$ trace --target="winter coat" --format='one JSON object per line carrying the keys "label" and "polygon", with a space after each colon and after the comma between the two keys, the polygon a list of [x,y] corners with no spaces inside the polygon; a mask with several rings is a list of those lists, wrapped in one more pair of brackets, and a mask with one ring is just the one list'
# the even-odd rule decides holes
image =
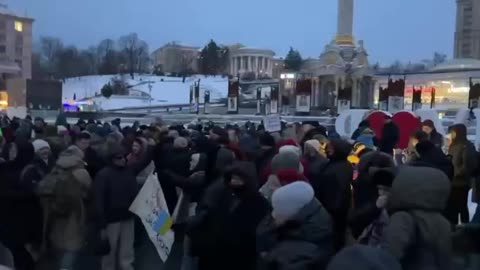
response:
{"label": "winter coat", "polygon": [[448,153],[451,157],[454,170],[454,174],[452,184],[453,187],[468,187],[471,183],[474,171],[476,170],[478,165],[476,152],[473,144],[467,140],[466,130],[464,125],[453,125],[452,130],[456,132],[456,137],[453,141],[448,151]]}
{"label": "winter coat", "polygon": [[431,269],[451,269],[451,225],[442,215],[448,199],[450,190],[450,184],[445,174],[436,169],[425,167],[413,167],[407,166],[400,169],[394,180],[387,207],[390,214],[390,222],[385,231],[382,242],[382,246],[396,258],[400,261],[404,270]]}
{"label": "winter coat", "polygon": [[[49,228],[49,239],[53,247],[58,249],[70,251],[77,251],[83,246],[85,237],[87,213],[85,205],[84,203],[77,211],[71,213],[66,217],[54,215],[50,206],[44,204],[44,213],[46,228]],[[82,191],[84,199],[87,200],[89,195],[92,181],[89,174],[85,168],[85,164],[83,160],[83,153],[77,147],[73,146],[62,152],[55,165],[63,170],[70,171],[75,181],[78,181],[82,187]]]}
{"label": "winter coat", "polygon": [[[0,230],[3,230],[14,239],[20,243],[26,243],[33,236],[37,233],[39,228],[33,228],[29,225],[30,219],[29,214],[32,209],[32,202],[36,202],[36,197],[34,193],[22,187],[20,179],[24,167],[32,161],[34,156],[34,151],[33,146],[29,143],[17,143],[18,154],[15,160],[0,163]],[[35,219],[38,221],[38,215]]]}
{"label": "winter coat", "polygon": [[97,217],[101,228],[105,228],[109,224],[125,221],[130,219],[134,216],[129,210],[130,205],[132,204],[137,194],[137,183],[136,179],[138,174],[151,162],[151,155],[147,154],[143,160],[130,166],[118,167],[111,163],[97,174],[94,183],[94,199]]}
{"label": "winter coat", "polygon": [[[194,252],[199,258],[199,269],[230,269],[234,270],[255,269],[256,261],[256,229],[261,220],[269,213],[270,208],[268,203],[256,189],[256,171],[253,163],[243,162],[236,162],[225,174],[225,182],[215,182],[207,191],[202,201],[197,208],[197,215],[191,220],[188,231],[192,241]],[[228,184],[232,174],[239,175],[245,182],[245,189],[240,193],[234,193]]]}
{"label": "winter coat", "polygon": [[429,136],[429,142],[430,142],[436,147],[441,149],[444,143],[444,139],[442,135],[435,130],[433,130]]}
{"label": "winter coat", "polygon": [[347,160],[348,155],[350,154],[351,148],[347,142],[335,139],[330,141],[330,143],[334,149],[334,155],[329,157],[329,161],[323,170],[320,177],[313,182],[312,183],[316,197],[328,211],[333,218],[334,222],[336,249],[343,247],[347,225],[347,218],[348,212],[351,206],[351,185],[353,178],[353,167]]}
{"label": "winter coat", "polygon": [[24,201],[23,203],[25,211],[18,212],[26,215],[23,220],[28,221],[30,230],[25,233],[31,232],[30,240],[36,243],[40,243],[42,237],[43,215],[41,203],[39,198],[35,192],[38,185],[48,173],[50,173],[55,163],[53,159],[51,159],[46,163],[38,157],[35,157],[33,161],[23,169],[20,179],[20,187],[25,193],[30,195],[30,199]]}
{"label": "winter coat", "polygon": [[399,128],[397,127],[395,123],[391,122],[390,123],[386,123],[383,127],[382,132],[382,136],[379,143],[379,150],[390,155],[393,155],[393,150],[396,146],[400,138],[399,132]]}
{"label": "winter coat", "polygon": [[351,199],[351,185],[353,177],[353,169],[351,164],[346,160],[350,152],[350,145],[346,142],[339,140],[334,140],[331,142],[335,150],[334,156],[330,157],[328,163],[323,168],[318,178],[311,179],[312,186],[314,187],[316,197],[335,219],[335,215],[346,215],[350,207]]}
{"label": "winter coat", "polygon": [[359,237],[366,227],[370,225],[380,214],[381,210],[377,208],[376,203],[378,196],[378,191],[377,187],[373,181],[369,171],[372,166],[377,166],[382,168],[387,167],[393,167],[394,163],[385,163],[380,160],[385,160],[388,155],[384,153],[375,151],[376,152],[369,152],[362,156],[358,165],[358,177],[353,183],[353,210],[350,215],[349,219],[349,223],[354,237]]}
{"label": "winter coat", "polygon": [[[278,228],[274,228],[274,238],[275,243],[267,253],[266,255],[262,256],[261,265],[266,269],[290,269],[294,270],[313,269],[324,269],[334,253],[333,238],[333,222],[330,216],[317,199],[313,199],[310,203],[300,210],[294,218]],[[265,233],[269,230],[262,229],[259,225],[258,233]],[[263,236],[259,234],[259,239]]]}
{"label": "winter coat", "polygon": [[445,173],[448,179],[452,180],[454,176],[454,168],[451,161],[447,157],[440,148],[436,147],[433,143],[429,141],[420,142],[415,146],[418,156],[413,161],[406,163],[411,166],[422,167],[430,167],[438,169]]}

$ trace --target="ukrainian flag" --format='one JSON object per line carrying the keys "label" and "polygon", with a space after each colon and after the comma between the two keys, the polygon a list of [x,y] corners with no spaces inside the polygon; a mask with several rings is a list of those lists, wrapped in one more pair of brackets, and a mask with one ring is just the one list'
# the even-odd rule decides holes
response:
{"label": "ukrainian flag", "polygon": [[161,235],[165,235],[170,229],[172,226],[173,221],[169,214],[164,210],[162,209],[157,218],[154,222],[153,221],[152,228],[153,230]]}

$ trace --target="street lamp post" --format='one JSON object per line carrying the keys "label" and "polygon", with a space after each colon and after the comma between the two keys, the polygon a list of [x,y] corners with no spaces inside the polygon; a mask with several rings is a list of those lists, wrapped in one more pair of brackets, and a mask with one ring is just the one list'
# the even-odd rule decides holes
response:
{"label": "street lamp post", "polygon": [[151,81],[148,85],[149,91],[149,103],[148,114],[151,114],[151,109],[152,95],[151,97],[152,86]]}

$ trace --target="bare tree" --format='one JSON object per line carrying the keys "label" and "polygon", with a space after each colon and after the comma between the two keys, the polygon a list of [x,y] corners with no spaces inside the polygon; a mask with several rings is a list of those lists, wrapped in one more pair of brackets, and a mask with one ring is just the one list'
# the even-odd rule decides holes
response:
{"label": "bare tree", "polygon": [[134,73],[139,70],[139,63],[140,63],[139,59],[143,56],[148,54],[148,44],[144,41],[139,39],[137,33],[131,33],[130,35],[124,36],[119,39],[119,46],[121,51],[125,53],[127,60],[128,69],[131,77],[134,78]]}
{"label": "bare tree", "polygon": [[58,72],[55,70],[56,62],[58,61],[58,57],[63,48],[64,47],[62,42],[59,38],[51,37],[41,37],[40,40],[41,55],[45,62],[46,62],[45,66],[47,67],[49,73],[54,73]]}

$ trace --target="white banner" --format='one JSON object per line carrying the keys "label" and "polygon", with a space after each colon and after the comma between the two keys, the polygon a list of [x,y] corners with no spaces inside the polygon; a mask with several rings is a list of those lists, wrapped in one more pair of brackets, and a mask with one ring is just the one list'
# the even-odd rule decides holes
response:
{"label": "white banner", "polygon": [[139,193],[132,204],[129,210],[140,218],[145,228],[150,239],[154,245],[162,261],[165,262],[168,257],[174,242],[174,233],[171,229],[172,221],[161,186],[160,185],[156,174],[151,173]]}
{"label": "white banner", "polygon": [[281,131],[281,120],[279,115],[277,114],[270,114],[272,115],[268,115],[263,118],[263,123],[266,131],[269,132],[276,132]]}
{"label": "white banner", "polygon": [[404,97],[396,96],[389,96],[388,99],[388,112],[391,112],[389,113],[394,114],[400,111],[404,110]]}

